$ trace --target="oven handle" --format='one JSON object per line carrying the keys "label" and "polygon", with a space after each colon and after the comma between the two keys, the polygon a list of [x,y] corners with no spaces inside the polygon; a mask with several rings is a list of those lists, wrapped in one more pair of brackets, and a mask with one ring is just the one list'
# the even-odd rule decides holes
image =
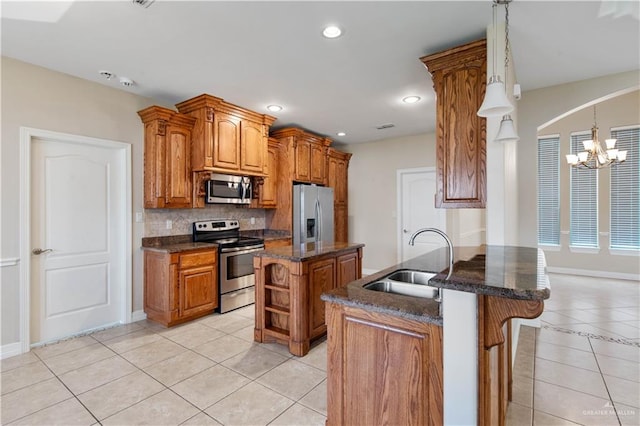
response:
{"label": "oven handle", "polygon": [[264,244],[260,244],[258,245],[242,247],[237,247],[223,248],[219,251],[222,253],[226,253],[243,254],[251,252],[264,250]]}

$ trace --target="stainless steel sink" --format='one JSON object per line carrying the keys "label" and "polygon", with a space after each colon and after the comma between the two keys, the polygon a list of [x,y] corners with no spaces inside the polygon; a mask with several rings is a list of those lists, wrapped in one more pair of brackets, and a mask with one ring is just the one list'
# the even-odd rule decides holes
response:
{"label": "stainless steel sink", "polygon": [[428,285],[429,280],[437,274],[427,272],[406,270],[400,270],[402,271],[397,271],[384,278],[393,281],[398,281],[404,283],[415,284]]}
{"label": "stainless steel sink", "polygon": [[397,271],[380,280],[365,285],[364,288],[370,290],[423,298],[429,298],[439,300],[439,289],[428,285],[428,280],[437,274],[419,271],[402,270],[404,271]]}

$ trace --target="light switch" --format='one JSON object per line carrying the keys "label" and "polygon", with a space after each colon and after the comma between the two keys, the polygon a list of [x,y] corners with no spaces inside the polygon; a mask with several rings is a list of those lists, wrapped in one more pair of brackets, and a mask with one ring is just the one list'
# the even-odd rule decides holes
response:
{"label": "light switch", "polygon": [[144,217],[142,212],[136,212],[135,215],[135,221],[138,223],[142,223],[144,221]]}

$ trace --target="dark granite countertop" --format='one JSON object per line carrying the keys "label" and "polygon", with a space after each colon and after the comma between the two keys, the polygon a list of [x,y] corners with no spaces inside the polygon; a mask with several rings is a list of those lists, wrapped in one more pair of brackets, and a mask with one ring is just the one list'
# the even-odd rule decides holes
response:
{"label": "dark granite countertop", "polygon": [[319,244],[311,243],[295,246],[287,246],[271,248],[261,252],[257,252],[254,256],[278,258],[296,261],[305,261],[328,254],[333,254],[364,247],[364,244],[356,243],[347,243],[337,242],[335,243],[327,243]]}
{"label": "dark granite countertop", "polygon": [[378,280],[398,270],[406,269],[438,273],[428,282],[431,286],[447,289],[515,299],[542,300],[550,297],[550,286],[545,270],[546,263],[543,252],[536,248],[508,246],[483,246],[479,247],[460,247],[454,249],[454,265],[451,277],[447,281],[448,265],[448,250],[444,248],[419,256],[353,282],[342,288],[336,289],[322,295],[323,300],[432,323],[443,324],[439,308],[440,304],[434,300],[379,292],[363,289],[364,285]]}
{"label": "dark granite countertop", "polygon": [[201,242],[193,242],[191,233],[186,235],[167,236],[159,237],[146,237],[142,238],[141,249],[169,253],[175,253],[201,249],[216,248],[219,246],[215,243]]}

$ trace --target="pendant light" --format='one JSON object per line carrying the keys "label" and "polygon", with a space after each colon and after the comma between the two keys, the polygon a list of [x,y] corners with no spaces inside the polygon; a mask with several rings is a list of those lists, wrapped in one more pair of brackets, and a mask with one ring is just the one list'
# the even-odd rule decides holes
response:
{"label": "pendant light", "polygon": [[[513,121],[510,114],[505,114],[502,118],[497,136],[496,135],[495,141],[506,143],[507,142],[516,142],[520,139],[515,129]],[[505,85],[508,80],[508,70],[510,46],[509,39],[509,0],[506,0],[505,5],[505,62],[504,66],[505,72]]]}
{"label": "pendant light", "polygon": [[492,7],[493,17],[492,27],[493,43],[493,64],[492,75],[486,87],[485,96],[483,102],[476,115],[483,117],[495,117],[504,115],[509,113],[515,109],[507,97],[505,90],[505,86],[498,75],[496,75],[497,62],[496,58],[497,54],[496,19],[498,0],[494,0]]}

